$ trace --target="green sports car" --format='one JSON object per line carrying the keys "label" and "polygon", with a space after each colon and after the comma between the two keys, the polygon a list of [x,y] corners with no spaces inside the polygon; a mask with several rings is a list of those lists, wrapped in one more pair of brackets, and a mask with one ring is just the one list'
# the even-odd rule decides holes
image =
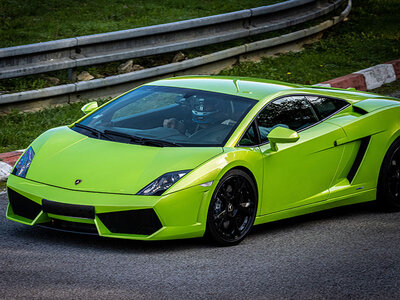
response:
{"label": "green sports car", "polygon": [[240,243],[254,225],[344,205],[375,200],[388,210],[400,210],[400,100],[364,92],[290,84],[260,79],[224,77],[192,76],[159,80],[136,88],[99,107],[94,101],[81,108],[87,115],[71,125],[48,130],[33,142],[17,162],[7,182],[9,202],[6,218],[29,225],[39,225],[57,229],[97,234],[101,236],[142,240],[162,240],[208,236],[219,244],[230,245]]}

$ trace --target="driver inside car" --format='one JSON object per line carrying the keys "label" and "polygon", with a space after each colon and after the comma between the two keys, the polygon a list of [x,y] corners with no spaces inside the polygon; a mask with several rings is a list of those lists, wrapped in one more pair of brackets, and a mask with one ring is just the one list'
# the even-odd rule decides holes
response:
{"label": "driver inside car", "polygon": [[177,130],[182,134],[189,136],[203,129],[207,129],[217,125],[228,125],[233,126],[237,121],[227,118],[226,114],[222,112],[222,111],[215,102],[207,99],[194,97],[193,103],[193,107],[191,111],[192,117],[191,119],[194,130],[190,131],[188,127],[184,123],[175,118],[169,118],[164,120],[163,125],[164,128],[172,128]]}

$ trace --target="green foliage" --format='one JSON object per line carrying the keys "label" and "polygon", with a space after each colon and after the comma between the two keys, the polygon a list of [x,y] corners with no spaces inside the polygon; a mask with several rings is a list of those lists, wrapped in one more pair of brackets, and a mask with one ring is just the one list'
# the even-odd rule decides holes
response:
{"label": "green foliage", "polygon": [[247,76],[265,78],[304,84],[313,84],[334,78],[400,57],[400,2],[393,0],[355,0],[348,21],[336,26],[327,32],[322,40],[308,47],[303,52],[293,52],[269,58],[264,58],[260,63],[248,62],[241,63],[228,70],[223,71],[220,75]]}
{"label": "green foliage", "polygon": [[41,78],[39,78],[36,76],[26,76],[28,77],[20,78],[14,78],[0,81],[0,91],[12,92],[17,91],[23,91],[44,88],[50,86],[50,84]]}
{"label": "green foliage", "polygon": [[[9,93],[25,91],[46,88],[54,85],[47,79],[50,77],[55,77],[60,80],[59,84],[65,84],[72,83],[68,79],[68,75],[67,70],[59,70],[61,71],[56,71],[45,74],[33,75],[16,78],[6,79],[0,79],[0,91],[2,92]],[[96,72],[92,74],[97,74]]]}
{"label": "green foliage", "polygon": [[400,80],[397,80],[391,83],[387,84],[373,90],[371,91],[378,94],[388,95],[394,97],[400,98]]}

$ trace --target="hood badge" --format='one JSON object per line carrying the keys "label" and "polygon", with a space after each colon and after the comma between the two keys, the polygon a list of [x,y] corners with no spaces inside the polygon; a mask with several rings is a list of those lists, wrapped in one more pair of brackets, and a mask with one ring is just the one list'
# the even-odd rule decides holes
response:
{"label": "hood badge", "polygon": [[75,179],[75,185],[77,185],[81,183],[83,181],[81,179],[77,179],[76,181]]}

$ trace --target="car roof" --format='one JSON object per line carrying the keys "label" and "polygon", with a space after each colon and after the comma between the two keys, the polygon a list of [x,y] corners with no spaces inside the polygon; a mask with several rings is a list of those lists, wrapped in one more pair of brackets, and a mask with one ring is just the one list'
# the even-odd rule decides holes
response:
{"label": "car roof", "polygon": [[328,96],[333,97],[344,98],[352,103],[357,102],[361,100],[375,98],[382,98],[398,100],[394,98],[361,91],[357,91],[354,89],[344,89],[332,88],[294,84],[271,80],[247,77],[219,76],[193,75],[189,76],[174,77],[151,82],[144,85],[166,86],[195,89],[221,93],[244,97],[256,100],[272,99],[279,96],[294,94],[304,94]]}
{"label": "car roof", "polygon": [[257,100],[260,100],[283,91],[303,87],[300,85],[285,83],[277,81],[261,79],[242,77],[214,76],[186,76],[182,77],[177,77],[159,80],[146,84],[147,85],[167,86],[194,89],[215,92],[227,94],[249,98]]}

